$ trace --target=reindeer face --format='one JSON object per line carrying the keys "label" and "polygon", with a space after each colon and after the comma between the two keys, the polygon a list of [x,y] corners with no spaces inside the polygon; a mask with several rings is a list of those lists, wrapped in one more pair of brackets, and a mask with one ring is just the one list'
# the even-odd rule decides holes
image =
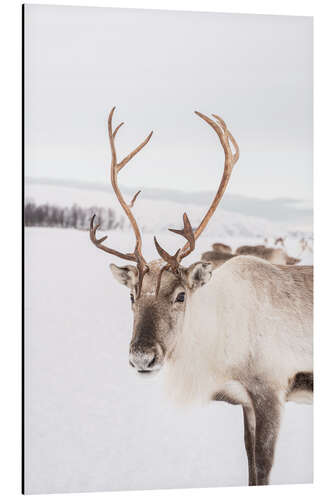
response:
{"label": "reindeer face", "polygon": [[212,267],[210,263],[198,262],[187,268],[181,267],[177,275],[170,271],[165,271],[162,276],[159,292],[156,297],[156,289],[160,270],[163,265],[162,261],[154,261],[149,264],[149,270],[144,277],[140,296],[136,297],[136,287],[138,280],[138,273],[136,267],[129,265],[121,268],[111,263],[110,268],[115,278],[130,289],[130,297],[134,316],[133,333],[129,353],[129,363],[140,374],[153,374],[160,370],[166,360],[171,357],[178,338],[182,333],[186,307],[196,289],[209,281],[212,274]]}

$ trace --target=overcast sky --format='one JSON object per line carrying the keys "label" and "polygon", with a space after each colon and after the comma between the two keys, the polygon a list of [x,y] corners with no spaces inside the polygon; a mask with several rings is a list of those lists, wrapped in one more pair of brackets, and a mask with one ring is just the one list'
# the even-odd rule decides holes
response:
{"label": "overcast sky", "polygon": [[129,153],[152,129],[154,134],[150,142],[120,174],[119,181],[126,186],[155,187],[191,191],[216,189],[224,162],[223,152],[213,131],[194,114],[194,110],[222,115],[239,143],[241,154],[228,188],[229,193],[261,198],[291,197],[310,201],[312,197],[312,18],[95,8],[27,5],[25,9],[26,33],[25,43],[26,81],[26,176],[108,183],[110,154],[107,132],[107,115],[112,106],[116,104],[115,122],[126,121],[117,137],[119,156]]}

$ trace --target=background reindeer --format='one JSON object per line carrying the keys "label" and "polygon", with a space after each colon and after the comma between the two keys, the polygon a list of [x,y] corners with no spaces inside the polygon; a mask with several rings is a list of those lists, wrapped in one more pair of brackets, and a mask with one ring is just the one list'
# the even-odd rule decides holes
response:
{"label": "background reindeer", "polygon": [[226,262],[230,259],[236,256],[235,254],[231,253],[221,252],[223,251],[211,250],[213,251],[208,251],[203,253],[201,256],[201,260],[203,261],[210,262],[212,265],[213,269],[215,269],[220,266]]}
{"label": "background reindeer", "polygon": [[[118,187],[117,178],[119,172],[127,163],[151,139],[151,134],[131,153],[118,163],[114,139],[121,125],[112,130],[113,107],[109,117],[109,133],[112,155],[111,180],[114,191],[132,226],[136,239],[134,251],[130,253],[119,252],[104,245],[105,237],[97,239],[93,216],[91,221],[90,239],[99,249],[134,263],[121,267],[111,264],[111,271],[118,281],[129,288],[134,317],[133,334],[130,346],[129,358],[131,366],[141,375],[148,376],[158,371],[165,365],[166,377],[170,395],[177,401],[186,402],[218,400],[243,405],[245,444],[248,458],[250,486],[268,484],[284,403],[288,401],[305,401],[312,392],[312,266],[291,267],[274,265],[252,256],[236,256],[214,271],[210,263],[200,261],[184,267],[180,262],[195,249],[195,243],[215,211],[225,191],[234,165],[239,157],[238,145],[221,118],[214,114],[215,121],[203,114],[196,112],[217,134],[225,155],[224,172],[214,200],[197,228],[193,230],[187,215],[183,215],[184,229],[172,231],[186,238],[186,244],[172,256],[155,240],[155,246],[161,259],[147,263],[143,256],[141,235],[131,209],[139,193],[127,205]],[[236,150],[233,154],[230,142]]]}
{"label": "background reindeer", "polygon": [[266,247],[262,245],[250,246],[252,245],[245,245],[237,248],[235,253],[238,255],[253,255],[268,261],[273,264],[288,265],[293,265],[299,263],[300,259],[289,256],[286,251],[281,248],[274,248]]}
{"label": "background reindeer", "polygon": [[285,238],[283,237],[277,237],[274,242],[274,246],[276,246],[280,245],[280,246],[285,248]]}
{"label": "background reindeer", "polygon": [[301,249],[299,255],[300,256],[307,250],[311,253],[313,253],[313,249],[311,245],[307,239],[303,237],[300,241],[300,247]]}
{"label": "background reindeer", "polygon": [[204,252],[200,258],[204,261],[211,262],[214,269],[224,263],[231,258],[235,256],[232,252],[232,248],[228,245],[221,243],[214,243],[212,246],[213,250],[211,251]]}
{"label": "background reindeer", "polygon": [[218,267],[230,259],[238,255],[252,255],[265,260],[273,264],[288,265],[294,265],[299,263],[301,259],[290,257],[286,251],[281,248],[270,248],[263,245],[245,245],[237,248],[235,254],[228,252],[218,250],[226,245],[221,244],[221,248],[218,243],[212,244],[213,250],[211,251],[204,252],[201,257],[202,260],[212,263],[214,268]]}
{"label": "background reindeer", "polygon": [[232,248],[228,245],[221,243],[215,243],[212,245],[213,251],[222,252],[220,253],[232,254]]}

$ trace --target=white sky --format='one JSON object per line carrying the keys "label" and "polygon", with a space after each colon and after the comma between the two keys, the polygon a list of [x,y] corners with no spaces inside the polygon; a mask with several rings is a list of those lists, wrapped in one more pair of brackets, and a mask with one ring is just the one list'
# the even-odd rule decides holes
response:
{"label": "white sky", "polygon": [[117,142],[120,157],[133,149],[153,128],[154,134],[149,144],[121,173],[119,181],[127,186],[170,188],[190,191],[216,189],[223,163],[223,152],[213,131],[192,112],[196,109],[208,114],[212,112],[222,115],[240,145],[241,155],[228,188],[229,193],[261,198],[289,197],[310,200],[312,196],[312,18],[298,17],[244,15],[75,7],[29,6],[25,7],[26,31],[26,176],[108,182],[108,168],[110,157],[106,121],[109,110],[116,104],[115,122],[125,121]]}

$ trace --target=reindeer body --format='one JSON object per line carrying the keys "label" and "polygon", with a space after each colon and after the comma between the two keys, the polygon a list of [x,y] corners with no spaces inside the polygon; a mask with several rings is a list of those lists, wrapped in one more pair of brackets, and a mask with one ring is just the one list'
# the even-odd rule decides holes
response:
{"label": "reindeer body", "polygon": [[254,257],[241,256],[230,260],[214,271],[211,281],[194,293],[185,311],[184,327],[170,358],[167,366],[169,392],[178,402],[207,401],[215,398],[217,393],[222,393],[241,404],[248,404],[247,390],[251,392],[254,381],[271,385],[280,393],[282,400],[291,400],[293,396],[289,393],[291,381],[298,372],[312,372],[312,268],[307,266],[296,268],[279,268]]}
{"label": "reindeer body", "polygon": [[217,268],[232,258],[238,255],[251,255],[265,260],[273,264],[282,265],[293,265],[299,263],[300,259],[291,257],[281,248],[268,248],[263,245],[255,245],[257,246],[246,245],[238,248],[235,254],[218,250],[217,244],[213,245],[214,250],[205,252],[201,255],[201,259],[207,262],[211,262],[214,268]]}
{"label": "reindeer body", "polygon": [[203,253],[201,256],[201,260],[208,262],[211,262],[214,268],[216,268],[220,266],[235,256],[234,254],[215,250],[211,250],[213,251],[208,251]]}
{"label": "reindeer body", "polygon": [[278,267],[257,258],[240,256],[230,260],[214,272],[211,281],[192,296],[185,313],[184,328],[166,365],[168,393],[177,403],[206,402],[214,400],[243,405],[245,445],[248,457],[249,485],[268,485],[284,404],[287,400],[302,403],[311,403],[313,391],[312,324],[312,267]]}
{"label": "reindeer body", "polygon": [[228,245],[221,243],[213,243],[212,246],[213,250],[219,252],[227,254],[232,254],[232,248]]}
{"label": "reindeer body", "polygon": [[253,246],[249,245],[245,245],[237,248],[236,253],[238,255],[252,255],[261,258],[270,262],[273,264],[284,265],[293,265],[299,263],[300,259],[295,258],[291,257],[281,248],[270,248],[263,245],[257,245]]}

